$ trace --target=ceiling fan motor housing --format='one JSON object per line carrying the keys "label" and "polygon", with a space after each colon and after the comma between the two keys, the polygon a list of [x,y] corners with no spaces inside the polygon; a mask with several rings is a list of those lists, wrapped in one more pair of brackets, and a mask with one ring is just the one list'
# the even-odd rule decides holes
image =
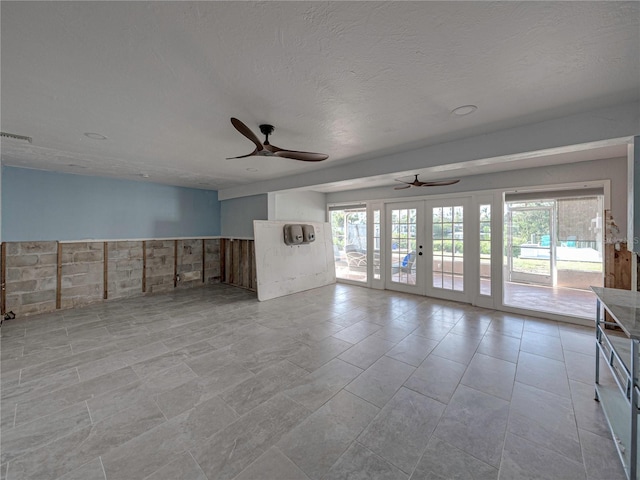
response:
{"label": "ceiling fan motor housing", "polygon": [[268,135],[272,134],[275,129],[273,125],[265,124],[264,124],[259,125],[259,126],[261,133],[265,135]]}

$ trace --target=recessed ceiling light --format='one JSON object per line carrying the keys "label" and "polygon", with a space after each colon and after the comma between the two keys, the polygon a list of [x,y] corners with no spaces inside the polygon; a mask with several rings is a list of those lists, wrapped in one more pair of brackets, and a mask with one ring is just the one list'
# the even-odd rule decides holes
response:
{"label": "recessed ceiling light", "polygon": [[251,172],[258,172],[258,170],[259,169],[255,168],[249,167],[251,168],[246,168],[246,171]]}
{"label": "recessed ceiling light", "polygon": [[85,132],[84,135],[89,138],[97,140],[105,140],[108,138],[107,137],[98,133],[90,132]]}
{"label": "recessed ceiling light", "polygon": [[478,107],[474,105],[463,105],[453,109],[451,113],[458,116],[463,116],[468,115],[476,111]]}

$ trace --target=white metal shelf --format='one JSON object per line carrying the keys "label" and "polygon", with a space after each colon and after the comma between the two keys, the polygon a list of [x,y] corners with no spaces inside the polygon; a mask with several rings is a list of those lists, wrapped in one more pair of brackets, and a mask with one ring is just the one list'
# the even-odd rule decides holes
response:
{"label": "white metal shelf", "polygon": [[[616,302],[628,294],[629,298],[623,299],[637,304],[639,298],[637,292],[611,291],[612,289],[592,288],[598,297],[596,320],[596,340],[597,350],[595,370],[595,387],[596,399],[600,402],[626,474],[630,480],[637,480],[639,468],[638,461],[638,398],[640,398],[640,389],[638,385],[638,363],[639,341],[634,330],[630,331],[624,323],[620,309],[615,310],[616,315],[611,315],[616,322],[604,322],[603,311],[612,312],[605,299],[615,298]],[[616,384],[600,384],[601,363],[606,364]],[[622,326],[627,338],[610,331],[608,333],[605,327],[611,325]],[[634,308],[633,314],[635,322],[636,313]]]}

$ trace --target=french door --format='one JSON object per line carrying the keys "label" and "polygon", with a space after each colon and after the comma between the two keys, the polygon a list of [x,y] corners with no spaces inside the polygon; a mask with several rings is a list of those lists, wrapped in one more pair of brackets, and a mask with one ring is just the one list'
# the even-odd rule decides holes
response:
{"label": "french door", "polygon": [[391,203],[386,205],[386,243],[385,288],[404,292],[425,295],[424,281],[424,261],[425,241],[424,202]]}
{"label": "french door", "polygon": [[465,246],[467,242],[468,222],[465,218],[465,213],[468,209],[468,199],[433,200],[388,204],[386,208],[387,227],[386,282],[385,287],[389,289],[465,302],[469,300],[467,280],[468,268],[465,258]]}
{"label": "french door", "polygon": [[468,223],[465,218],[467,199],[447,199],[438,201],[426,201],[426,216],[430,233],[428,247],[430,253],[427,263],[428,277],[426,287],[426,295],[460,301],[468,301],[467,271],[465,257],[465,246],[467,245]]}

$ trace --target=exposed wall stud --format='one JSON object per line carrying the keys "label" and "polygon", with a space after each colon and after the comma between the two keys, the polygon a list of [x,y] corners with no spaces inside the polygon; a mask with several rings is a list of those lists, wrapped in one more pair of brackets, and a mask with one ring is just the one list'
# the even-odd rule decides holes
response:
{"label": "exposed wall stud", "polygon": [[234,285],[241,285],[241,271],[240,264],[241,260],[240,251],[240,247],[241,241],[233,241],[232,246],[232,269],[233,277],[230,283]]}
{"label": "exposed wall stud", "polygon": [[248,289],[250,285],[250,270],[251,272],[250,263],[250,257],[249,253],[250,247],[250,240],[243,240],[241,246],[241,270],[242,272],[240,285]]}
{"label": "exposed wall stud", "polygon": [[225,260],[226,254],[225,256],[226,248],[226,239],[219,239],[219,269],[220,281],[225,284],[226,280],[226,274],[225,270],[226,264]]}
{"label": "exposed wall stud", "polygon": [[6,310],[6,242],[0,243],[0,261],[1,265],[0,278],[0,314],[4,317]]}
{"label": "exposed wall stud", "polygon": [[258,290],[257,289],[257,283],[256,266],[255,245],[255,241],[253,241],[250,249],[251,259],[251,283],[249,288],[254,291]]}
{"label": "exposed wall stud", "polygon": [[178,262],[178,239],[174,240],[174,288],[178,287],[177,286],[178,280],[178,274],[177,270]]}
{"label": "exposed wall stud", "polygon": [[202,238],[202,282],[205,283],[205,279],[206,279],[205,275],[206,257],[206,240]]}
{"label": "exposed wall stud", "polygon": [[142,293],[146,292],[146,242],[144,239],[142,242]]}
{"label": "exposed wall stud", "polygon": [[104,242],[103,245],[103,298],[108,300],[108,242]]}
{"label": "exposed wall stud", "polygon": [[61,309],[62,280],[62,243],[58,242],[57,247],[57,266],[56,289],[56,309]]}

